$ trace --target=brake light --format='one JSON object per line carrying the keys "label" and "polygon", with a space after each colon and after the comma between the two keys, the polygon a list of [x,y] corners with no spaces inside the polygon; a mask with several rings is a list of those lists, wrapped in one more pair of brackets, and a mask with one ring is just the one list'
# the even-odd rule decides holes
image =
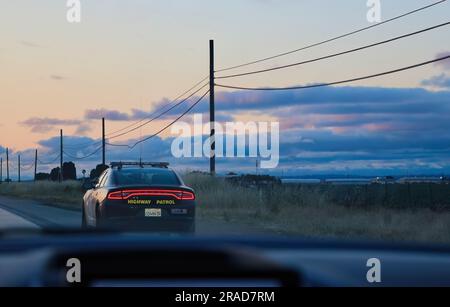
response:
{"label": "brake light", "polygon": [[108,195],[108,199],[111,200],[121,200],[123,199],[122,192],[123,191],[119,191],[117,192],[110,192]]}
{"label": "brake light", "polygon": [[132,197],[147,196],[167,196],[172,197],[178,200],[195,200],[195,194],[191,192],[179,190],[124,190],[120,191],[111,192],[107,195],[109,200],[126,200]]}
{"label": "brake light", "polygon": [[190,192],[183,191],[182,194],[182,200],[195,200],[195,196],[194,193]]}

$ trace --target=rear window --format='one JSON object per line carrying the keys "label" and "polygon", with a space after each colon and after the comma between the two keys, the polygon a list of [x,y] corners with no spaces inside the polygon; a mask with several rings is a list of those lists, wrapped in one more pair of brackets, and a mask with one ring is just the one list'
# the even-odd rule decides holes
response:
{"label": "rear window", "polygon": [[124,169],[114,172],[114,182],[118,185],[179,185],[181,184],[177,176],[173,171],[165,169],[158,169]]}

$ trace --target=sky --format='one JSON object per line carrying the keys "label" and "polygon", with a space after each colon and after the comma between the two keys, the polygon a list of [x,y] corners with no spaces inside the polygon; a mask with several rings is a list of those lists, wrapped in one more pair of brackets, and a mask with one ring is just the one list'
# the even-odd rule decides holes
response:
{"label": "sky", "polygon": [[[81,146],[101,137],[101,116],[107,118],[107,131],[115,131],[147,116],[162,107],[208,74],[209,64],[208,40],[215,39],[216,70],[299,48],[370,24],[366,17],[368,9],[365,0],[334,1],[330,0],[299,1],[295,0],[128,0],[81,0],[81,23],[68,23],[66,1],[50,0],[0,0],[0,156],[4,157],[4,149],[9,146],[14,163],[18,153],[22,154],[24,166],[31,163],[34,149],[39,149],[40,160],[52,161],[59,145],[59,129],[64,129],[66,149],[72,156],[83,156],[95,150],[95,146]],[[450,65],[447,61],[396,74],[333,87],[283,92],[252,92],[217,89],[216,108],[219,121],[271,120],[280,122],[280,165],[273,172],[299,174],[339,173],[346,174],[450,174]],[[227,84],[254,87],[299,85],[334,81],[376,73],[430,60],[450,53],[450,27],[443,28],[349,55],[275,72],[219,81]],[[335,42],[256,65],[232,71],[237,73],[292,63],[354,48],[447,22],[450,11],[450,3],[446,2],[428,10]],[[177,167],[189,169],[208,169],[207,159],[173,159],[170,154],[170,146],[174,136],[167,131],[131,151],[126,148],[108,148],[108,159],[154,159],[169,160]],[[433,2],[429,0],[381,0],[382,21]],[[155,132],[178,116],[185,109],[176,109],[166,116],[114,141],[123,144],[130,143]],[[254,161],[250,159],[218,159],[218,170],[254,171]],[[99,162],[99,155],[95,155],[79,163],[78,170],[91,167]],[[207,114],[208,108],[207,98],[193,111]],[[50,166],[40,165],[40,171],[47,171]]]}

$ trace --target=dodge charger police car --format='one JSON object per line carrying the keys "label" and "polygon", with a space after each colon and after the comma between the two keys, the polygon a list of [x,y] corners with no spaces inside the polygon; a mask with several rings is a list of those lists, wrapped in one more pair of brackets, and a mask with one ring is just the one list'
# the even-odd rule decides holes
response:
{"label": "dodge charger police car", "polygon": [[86,192],[83,198],[82,209],[82,228],[118,228],[122,229],[185,232],[191,233],[195,232],[195,194],[193,190],[185,185],[179,175],[173,170],[168,167],[168,163],[155,163],[112,162],[110,168],[104,171],[91,189]]}

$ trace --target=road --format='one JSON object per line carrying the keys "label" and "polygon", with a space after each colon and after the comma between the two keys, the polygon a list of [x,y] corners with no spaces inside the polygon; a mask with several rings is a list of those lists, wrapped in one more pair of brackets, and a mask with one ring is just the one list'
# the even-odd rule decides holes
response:
{"label": "road", "polygon": [[[38,201],[0,196],[0,229],[15,228],[79,228],[81,225],[81,212],[59,208],[42,202]],[[217,221],[197,221],[197,234],[214,235],[226,234],[227,235],[237,235],[246,234],[259,235],[268,233],[256,228],[242,225],[238,225]]]}
{"label": "road", "polygon": [[[6,211],[40,228],[52,228],[57,227],[76,228],[81,226],[81,213],[76,211],[66,210],[51,206],[38,201],[19,199],[1,196],[0,197],[0,208],[2,211]],[[17,227],[24,226],[25,225],[21,224]]]}

